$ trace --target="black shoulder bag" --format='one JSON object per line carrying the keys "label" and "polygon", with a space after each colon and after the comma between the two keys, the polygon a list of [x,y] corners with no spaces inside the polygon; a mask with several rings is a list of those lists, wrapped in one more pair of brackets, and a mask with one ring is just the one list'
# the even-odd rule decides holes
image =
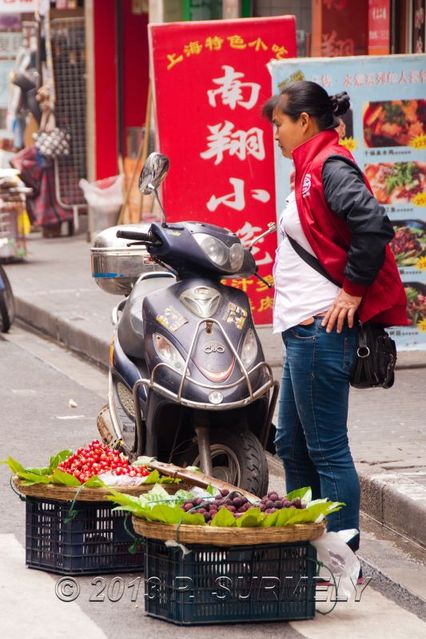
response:
{"label": "black shoulder bag", "polygon": [[[397,357],[396,344],[382,326],[369,323],[363,324],[359,321],[357,356],[351,371],[350,380],[351,386],[360,389],[375,387],[391,388],[394,383],[394,373]],[[291,246],[302,259],[315,270],[327,279],[340,288],[342,284],[334,281],[316,258],[297,243],[294,239],[287,235]]]}

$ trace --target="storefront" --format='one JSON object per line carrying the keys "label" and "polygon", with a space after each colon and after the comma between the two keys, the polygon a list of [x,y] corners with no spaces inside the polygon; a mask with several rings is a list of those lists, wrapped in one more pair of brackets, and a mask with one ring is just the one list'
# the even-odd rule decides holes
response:
{"label": "storefront", "polygon": [[[47,46],[36,47],[37,67],[43,65],[44,81],[51,82],[55,92],[57,117],[60,125],[70,127],[75,149],[72,171],[62,171],[66,182],[60,184],[65,204],[85,205],[77,182],[83,177],[93,180],[131,171],[143,143],[149,93],[148,22],[194,21],[226,18],[275,16],[288,14],[296,16],[298,57],[425,52],[425,0],[323,0],[58,0],[50,3],[50,11],[45,41]],[[0,48],[0,72],[6,77],[13,62],[8,58],[9,42],[17,35],[11,27],[2,29]],[[20,16],[21,31],[25,21],[35,25],[34,9],[44,3],[16,0],[15,5],[31,11]],[[0,128],[6,127],[6,107],[0,103]],[[6,97],[0,91],[0,100]],[[7,2],[9,14],[11,2]]]}

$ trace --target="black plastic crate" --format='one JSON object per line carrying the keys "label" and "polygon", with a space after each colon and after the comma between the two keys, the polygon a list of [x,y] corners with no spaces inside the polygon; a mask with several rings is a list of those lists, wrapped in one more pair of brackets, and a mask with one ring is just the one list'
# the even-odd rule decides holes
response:
{"label": "black plastic crate", "polygon": [[186,545],[191,552],[184,556],[180,547],[168,547],[163,542],[145,539],[145,610],[147,614],[181,625],[263,621],[312,619],[315,614],[316,549],[307,542],[245,546],[222,548],[212,546]]}
{"label": "black plastic crate", "polygon": [[[27,497],[26,502],[26,564],[30,567],[60,574],[88,574],[134,572],[143,570],[143,549],[140,545],[135,555],[128,551],[134,541],[125,528],[126,515],[121,512],[111,510],[115,506],[106,502],[75,502],[74,509],[78,512],[73,519],[69,519],[71,502]],[[128,517],[126,525],[130,532],[134,535],[130,517]]]}

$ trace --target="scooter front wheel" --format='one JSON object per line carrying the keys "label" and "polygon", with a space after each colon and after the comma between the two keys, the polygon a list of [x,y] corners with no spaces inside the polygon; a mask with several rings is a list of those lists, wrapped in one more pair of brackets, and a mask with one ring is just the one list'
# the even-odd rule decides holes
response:
{"label": "scooter front wheel", "polygon": [[[268,488],[269,475],[266,454],[259,440],[251,431],[245,430],[234,432],[221,429],[211,429],[209,434],[210,442],[210,450],[214,477],[230,483],[246,490],[260,497],[264,496],[267,492]],[[196,439],[190,449],[180,455],[174,460],[177,465],[186,466],[200,466],[200,456]]]}

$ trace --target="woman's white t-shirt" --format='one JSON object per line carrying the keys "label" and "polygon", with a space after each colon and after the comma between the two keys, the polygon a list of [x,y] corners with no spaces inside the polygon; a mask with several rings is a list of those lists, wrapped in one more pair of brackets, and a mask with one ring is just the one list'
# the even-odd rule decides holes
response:
{"label": "woman's white t-shirt", "polygon": [[306,238],[301,225],[294,190],[288,197],[279,222],[279,243],[276,253],[274,271],[275,295],[273,317],[273,333],[284,331],[317,314],[327,311],[339,293],[341,289],[332,283],[306,263],[295,251],[288,240],[287,234],[312,255],[315,255]]}

